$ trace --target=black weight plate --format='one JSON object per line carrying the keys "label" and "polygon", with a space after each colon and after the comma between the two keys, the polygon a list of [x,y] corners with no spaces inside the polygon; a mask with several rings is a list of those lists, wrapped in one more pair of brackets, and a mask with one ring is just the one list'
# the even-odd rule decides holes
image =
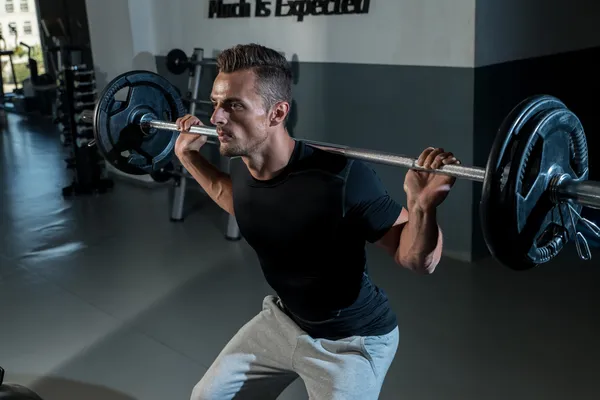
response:
{"label": "black weight plate", "polygon": [[179,49],[173,49],[168,52],[166,59],[166,65],[168,70],[172,73],[178,75],[184,73],[188,69],[189,65],[188,58],[186,54],[183,50]]}
{"label": "black weight plate", "polygon": [[501,126],[488,161],[480,210],[484,235],[488,248],[497,260],[511,269],[520,270],[528,269],[550,260],[560,252],[573,231],[566,204],[558,205],[552,202],[548,189],[552,179],[565,173],[574,179],[587,179],[587,148],[582,126],[576,116],[559,100],[551,96],[541,96],[528,98],[514,108]]}
{"label": "black weight plate", "polygon": [[[506,193],[510,201],[506,203],[508,215],[512,218],[508,221],[509,237],[513,237],[513,255],[523,253],[523,266],[535,266],[553,259],[562,249],[565,244],[576,231],[569,214],[569,206],[565,203],[555,205],[548,189],[552,183],[553,178],[557,178],[565,174],[574,180],[588,179],[587,147],[583,128],[577,117],[569,110],[565,108],[543,111],[534,117],[526,128],[533,133],[527,138],[523,137],[515,153],[519,158],[515,157],[514,167],[510,168]],[[575,210],[580,214],[582,206],[572,205]]]}
{"label": "black weight plate", "polygon": [[[175,131],[153,129],[145,135],[138,122],[143,115],[149,115],[154,119],[173,122],[186,113],[177,91],[169,81],[157,74],[147,71],[131,71],[115,77],[104,89],[100,95],[94,111],[94,135],[98,149],[106,160],[117,169],[128,174],[141,175],[160,170],[169,164],[174,154],[174,146],[179,133]],[[127,95],[122,101],[114,96],[120,95],[122,90],[128,90]]]}
{"label": "black weight plate", "polygon": [[155,182],[162,183],[166,182],[168,181],[174,177],[174,166],[172,163],[168,163],[165,167],[159,170],[151,172],[150,176]]}

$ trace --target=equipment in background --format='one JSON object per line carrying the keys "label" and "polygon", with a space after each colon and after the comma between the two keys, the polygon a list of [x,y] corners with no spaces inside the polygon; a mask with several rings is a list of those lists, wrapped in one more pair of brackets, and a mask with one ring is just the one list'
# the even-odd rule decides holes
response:
{"label": "equipment in background", "polygon": [[[188,114],[206,118],[210,118],[213,106],[206,95],[203,100],[200,94],[200,87],[202,83],[212,82],[216,74],[216,58],[204,58],[204,50],[200,48],[194,48],[192,56],[188,58],[184,51],[179,49],[173,49],[167,54],[166,67],[172,73],[178,75],[188,71],[188,91],[182,99],[183,104],[188,108]],[[186,179],[187,173],[177,160],[174,160],[176,165],[172,165],[163,172],[157,170],[149,175],[156,181],[164,182],[169,174],[174,181],[175,185],[173,193],[171,216],[171,221],[182,221],[185,200],[187,180]],[[233,241],[242,239],[235,217],[228,214],[227,219],[225,239]],[[228,171],[230,166],[230,159],[221,157],[220,159],[221,169]],[[208,142],[212,144],[218,144],[217,140],[209,139]]]}
{"label": "equipment in background", "polygon": [[42,398],[36,393],[30,389],[22,385],[17,384],[13,384],[3,383],[4,373],[5,373],[4,369],[0,366],[0,400],[42,400]]}
{"label": "equipment in background", "polygon": [[[555,258],[569,240],[574,240],[581,258],[589,261],[591,256],[587,240],[577,228],[583,222],[595,236],[600,237],[600,228],[581,216],[583,205],[600,209],[600,182],[588,181],[587,146],[583,128],[577,116],[555,97],[540,94],[523,100],[507,116],[498,131],[486,168],[450,165],[428,172],[445,174],[483,183],[482,198],[480,205],[482,228],[488,249],[500,263],[514,270],[526,270]],[[94,123],[94,143],[108,162],[126,173],[149,174],[157,172],[166,173],[165,167],[174,156],[174,145],[179,132],[174,121],[185,113],[175,89],[168,81],[154,73],[146,71],[132,71],[119,76],[106,86],[93,112],[87,110],[81,117]],[[400,155],[319,142],[305,141],[313,146],[359,160],[420,170],[425,170],[416,165],[416,159]],[[189,132],[213,138],[218,137],[215,127],[193,126]],[[116,103],[110,98],[127,83],[132,87],[125,102]],[[179,174],[177,168],[171,173]]]}
{"label": "equipment in background", "polygon": [[2,43],[2,48],[0,51],[0,61],[2,57],[8,56],[11,69],[14,88],[13,93],[4,93],[4,89],[2,72],[2,68],[0,68],[0,87],[1,103],[1,107],[9,111],[13,111],[15,108],[14,98],[18,95],[18,83],[16,77],[14,65],[12,56],[14,55],[14,50],[7,50],[6,42],[3,36],[0,34],[0,43]]}
{"label": "equipment in background", "polygon": [[31,75],[22,81],[22,92],[24,103],[23,111],[28,112],[37,111],[44,115],[52,115],[52,111],[53,101],[56,95],[57,84],[54,78],[50,74],[46,73],[39,75],[38,66],[37,61],[31,57],[31,47],[23,42],[19,42],[20,45],[28,49],[28,68]]}
{"label": "equipment in background", "polygon": [[82,120],[81,113],[86,110],[92,110],[96,104],[96,91],[94,71],[90,69],[84,64],[72,64],[74,52],[76,57],[81,49],[75,46],[61,46],[52,50],[59,52],[60,67],[58,74],[59,86],[57,92],[54,115],[54,120],[60,131],[60,138],[63,144],[71,149],[70,157],[66,159],[67,167],[74,170],[74,176],[73,183],[62,190],[64,196],[98,193],[103,193],[113,187],[113,181],[106,178],[105,160],[98,154],[96,147],[86,146],[93,137],[93,128]]}
{"label": "equipment in background", "polygon": [[[195,47],[189,61],[183,51],[178,49],[170,51],[167,57],[167,67],[175,73],[181,73],[177,66],[185,65],[185,69],[189,68],[187,93],[182,99],[183,104],[188,108],[188,114],[206,118],[210,118],[213,108],[207,96],[202,100],[200,88],[204,78],[211,83],[216,75],[216,68],[210,69],[216,66],[216,59],[204,58],[204,49]],[[185,170],[175,158],[175,165],[166,169],[177,172],[174,174],[170,174],[175,183],[174,196],[172,204],[171,221],[182,221],[187,182]],[[228,222],[225,236],[227,240],[240,240],[241,236],[235,218],[228,214]],[[166,177],[165,173],[156,172],[149,174],[155,181],[164,181]],[[229,170],[229,160],[221,158],[222,169]],[[211,144],[219,144],[216,140],[208,139]]]}
{"label": "equipment in background", "polygon": [[0,39],[4,44],[4,51],[0,54],[9,56],[12,70],[13,81],[15,85],[13,92],[8,94],[2,93],[2,103],[4,108],[8,111],[19,113],[27,113],[35,111],[39,112],[43,115],[50,115],[52,110],[52,100],[55,95],[56,83],[54,79],[51,75],[47,74],[38,75],[38,71],[37,62],[31,58],[31,48],[23,42],[19,42],[17,27],[15,23],[9,23],[8,28],[15,40],[14,48],[21,46],[28,48],[28,68],[30,72],[30,76],[24,79],[19,88],[15,72],[14,64],[12,58],[14,51],[10,52],[6,51],[6,43],[0,35]]}
{"label": "equipment in background", "polygon": [[[202,49],[195,49],[192,56],[189,59],[184,51],[176,48],[168,52],[166,59],[166,66],[169,72],[178,75],[185,73],[187,71],[193,71],[196,65],[207,66],[212,66],[216,65],[216,59],[212,58],[204,58]],[[196,51],[200,50],[200,52]]]}

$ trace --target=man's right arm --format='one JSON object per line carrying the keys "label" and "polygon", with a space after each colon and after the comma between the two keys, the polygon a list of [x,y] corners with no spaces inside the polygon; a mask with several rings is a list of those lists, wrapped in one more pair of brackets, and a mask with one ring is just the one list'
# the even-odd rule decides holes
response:
{"label": "man's right arm", "polygon": [[189,172],[211,198],[214,201],[223,209],[230,214],[234,215],[232,188],[232,183],[229,175],[221,171],[204,158],[198,151],[185,151],[177,155],[184,168]]}

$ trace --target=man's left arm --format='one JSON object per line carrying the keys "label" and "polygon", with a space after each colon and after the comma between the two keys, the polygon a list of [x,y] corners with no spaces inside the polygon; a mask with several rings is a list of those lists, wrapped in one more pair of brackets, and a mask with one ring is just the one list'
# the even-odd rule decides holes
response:
{"label": "man's left arm", "polygon": [[435,209],[427,210],[412,206],[409,211],[404,207],[394,225],[375,243],[380,247],[384,248],[394,259],[397,264],[419,273],[430,274],[434,271],[441,259],[443,246],[443,234],[437,222]]}
{"label": "man's left arm", "polygon": [[[452,176],[409,170],[406,175],[404,189],[407,194],[408,210],[404,210],[394,225],[383,237],[378,243],[394,255],[396,262],[412,270],[428,274],[432,273],[441,259],[443,243],[443,236],[436,218],[437,208],[446,198],[456,179]],[[451,152],[446,152],[442,149],[429,147],[422,152],[416,163],[427,169],[435,170],[445,165],[460,163]]]}
{"label": "man's left arm", "polygon": [[441,230],[437,222],[435,209],[423,209],[416,206],[403,207],[392,198],[373,169],[361,162],[353,161],[346,184],[345,197],[347,216],[354,221],[353,225],[359,229],[367,242],[374,243],[386,250],[397,264],[416,272],[428,274],[433,272],[441,258],[443,243],[443,238]]}

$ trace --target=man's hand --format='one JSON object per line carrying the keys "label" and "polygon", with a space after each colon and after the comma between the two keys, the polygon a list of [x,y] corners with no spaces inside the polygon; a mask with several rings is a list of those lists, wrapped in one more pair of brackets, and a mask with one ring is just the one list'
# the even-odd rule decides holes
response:
{"label": "man's hand", "polygon": [[[407,194],[407,201],[409,209],[416,207],[422,210],[433,210],[444,201],[457,178],[443,174],[431,173],[424,171],[409,170],[405,178],[404,189]],[[426,169],[437,169],[445,165],[454,164],[460,164],[453,154],[442,149],[438,148],[427,148],[422,152],[417,161],[417,165]]]}
{"label": "man's hand", "polygon": [[202,135],[187,133],[193,125],[202,126],[202,122],[195,116],[188,114],[176,120],[176,125],[181,132],[177,139],[175,146],[175,153],[179,158],[187,152],[198,152],[208,139],[205,135]]}

